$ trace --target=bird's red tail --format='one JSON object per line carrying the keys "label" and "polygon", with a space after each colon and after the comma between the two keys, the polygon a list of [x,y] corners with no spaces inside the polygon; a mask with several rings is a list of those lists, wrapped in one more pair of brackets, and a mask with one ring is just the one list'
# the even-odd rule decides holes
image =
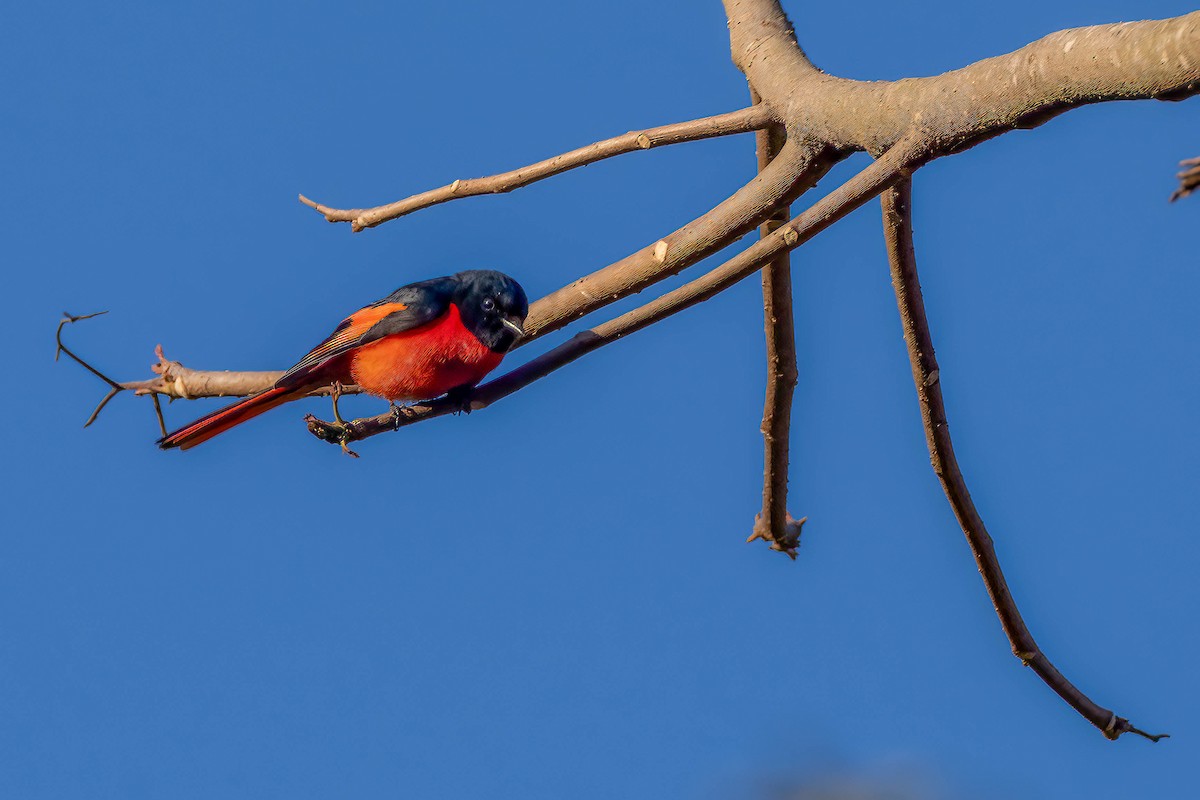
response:
{"label": "bird's red tail", "polygon": [[185,450],[195,446],[275,407],[304,395],[308,391],[303,388],[298,391],[295,387],[275,387],[213,412],[158,440],[161,449],[179,448]]}

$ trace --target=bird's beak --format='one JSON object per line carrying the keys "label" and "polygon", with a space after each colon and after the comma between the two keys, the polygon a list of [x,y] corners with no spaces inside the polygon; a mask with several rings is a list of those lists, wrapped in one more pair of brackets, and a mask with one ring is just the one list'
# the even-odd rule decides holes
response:
{"label": "bird's beak", "polygon": [[504,317],[502,320],[502,324],[514,334],[517,339],[524,338],[525,333],[521,324],[510,317]]}

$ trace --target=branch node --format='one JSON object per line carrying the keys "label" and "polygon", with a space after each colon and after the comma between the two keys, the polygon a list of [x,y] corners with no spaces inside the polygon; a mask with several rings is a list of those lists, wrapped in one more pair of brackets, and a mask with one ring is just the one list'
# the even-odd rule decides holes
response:
{"label": "branch node", "polygon": [[653,253],[655,260],[660,264],[665,262],[669,248],[669,243],[665,240],[659,240],[654,246]]}
{"label": "branch node", "polygon": [[652,147],[652,143],[649,137],[644,133],[642,133],[637,136],[636,141],[637,145],[642,149],[649,149]]}
{"label": "branch node", "polygon": [[790,514],[786,515],[785,530],[778,535],[770,529],[769,524],[760,513],[756,515],[754,529],[746,541],[749,543],[759,539],[770,542],[770,549],[788,555],[792,560],[796,559],[803,526],[808,520],[807,516],[796,521]]}
{"label": "branch node", "polygon": [[1038,650],[1018,650],[1014,649],[1014,655],[1021,661],[1023,666],[1029,667],[1033,661],[1041,654]]}

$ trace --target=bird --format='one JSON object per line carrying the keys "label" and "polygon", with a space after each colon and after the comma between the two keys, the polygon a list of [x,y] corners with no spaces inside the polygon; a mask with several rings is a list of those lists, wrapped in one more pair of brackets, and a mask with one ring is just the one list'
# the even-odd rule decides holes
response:
{"label": "bird", "polygon": [[269,388],[209,414],[157,440],[160,448],[187,450],[269,410],[325,387],[333,388],[335,417],[341,387],[354,384],[366,393],[392,402],[431,399],[444,394],[468,391],[499,365],[505,354],[524,336],[524,325],[528,312],[528,298],[518,281],[495,270],[466,270],[452,275],[411,283],[349,315],[324,339]]}

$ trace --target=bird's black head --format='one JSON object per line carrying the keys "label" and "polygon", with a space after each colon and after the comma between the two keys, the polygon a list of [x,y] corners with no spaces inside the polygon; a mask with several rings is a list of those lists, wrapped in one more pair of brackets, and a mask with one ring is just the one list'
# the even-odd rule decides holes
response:
{"label": "bird's black head", "polygon": [[458,306],[465,326],[492,351],[506,354],[524,334],[523,325],[528,313],[528,301],[524,290],[514,279],[500,272],[488,270],[471,270],[458,273],[453,277],[457,285],[452,301]]}

